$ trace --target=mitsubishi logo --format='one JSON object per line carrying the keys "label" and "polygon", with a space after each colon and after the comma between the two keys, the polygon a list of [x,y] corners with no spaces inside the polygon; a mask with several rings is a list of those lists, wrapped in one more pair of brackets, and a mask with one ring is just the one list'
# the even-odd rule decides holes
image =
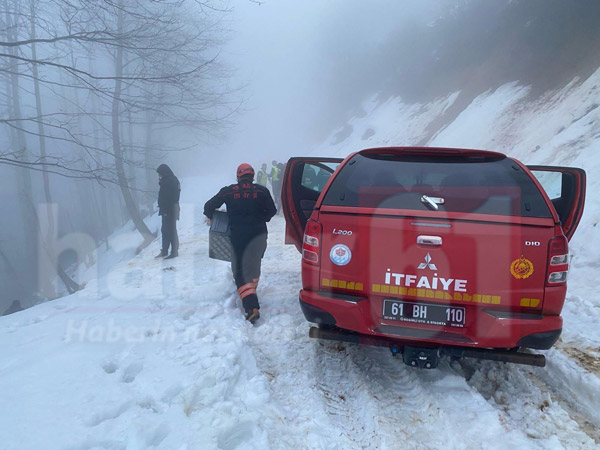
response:
{"label": "mitsubishi logo", "polygon": [[431,263],[432,258],[431,257],[429,253],[428,252],[425,258],[425,262],[421,263],[418,267],[418,269],[424,269],[428,268],[435,271],[437,270],[437,268],[435,264]]}

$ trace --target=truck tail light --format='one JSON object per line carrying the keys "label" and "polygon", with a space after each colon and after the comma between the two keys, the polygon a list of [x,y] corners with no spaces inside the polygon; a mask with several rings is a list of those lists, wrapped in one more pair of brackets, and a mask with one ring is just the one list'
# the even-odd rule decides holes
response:
{"label": "truck tail light", "polygon": [[554,286],[558,284],[563,284],[567,281],[567,277],[569,266],[568,241],[564,235],[552,238],[549,243],[548,258],[548,268],[547,272],[548,274],[547,285]]}
{"label": "truck tail light", "polygon": [[303,248],[302,255],[304,261],[310,264],[317,265],[321,262],[319,261],[320,249],[320,244],[322,236],[322,225],[315,220],[309,219],[306,226],[303,241]]}

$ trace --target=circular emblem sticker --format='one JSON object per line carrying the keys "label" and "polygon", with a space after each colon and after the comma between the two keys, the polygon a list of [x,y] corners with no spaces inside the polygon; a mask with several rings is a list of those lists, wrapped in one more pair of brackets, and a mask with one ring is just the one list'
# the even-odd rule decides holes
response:
{"label": "circular emblem sticker", "polygon": [[330,252],[330,258],[333,263],[339,266],[343,266],[348,264],[352,258],[352,254],[349,248],[345,245],[341,244],[336,244],[338,245],[333,246]]}
{"label": "circular emblem sticker", "polygon": [[511,274],[517,279],[525,279],[532,275],[534,271],[532,262],[522,256],[520,258],[512,262],[510,268]]}

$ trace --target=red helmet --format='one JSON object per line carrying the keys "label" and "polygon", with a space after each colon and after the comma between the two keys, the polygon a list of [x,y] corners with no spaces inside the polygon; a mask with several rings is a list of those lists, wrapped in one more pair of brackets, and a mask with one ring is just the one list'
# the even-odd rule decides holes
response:
{"label": "red helmet", "polygon": [[253,179],[255,172],[251,165],[247,164],[248,163],[244,163],[240,165],[239,165],[237,169],[237,178],[238,180],[243,177],[249,175],[251,175]]}

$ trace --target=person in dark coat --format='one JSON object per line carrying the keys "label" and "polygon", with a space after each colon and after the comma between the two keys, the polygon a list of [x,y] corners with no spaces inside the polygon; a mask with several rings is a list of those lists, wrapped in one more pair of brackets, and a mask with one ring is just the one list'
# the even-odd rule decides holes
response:
{"label": "person in dark coat", "polygon": [[[159,176],[159,183],[160,187],[158,197],[159,214],[162,218],[162,250],[155,258],[163,257],[167,259],[178,257],[179,243],[176,225],[176,221],[179,220],[179,202],[181,189],[179,180],[174,174],[168,165],[162,163],[156,170]],[[169,246],[172,250],[169,256]]]}
{"label": "person in dark coat", "polygon": [[249,164],[241,164],[237,171],[237,183],[223,188],[204,205],[204,213],[209,224],[215,210],[226,204],[229,221],[233,254],[232,269],[239,296],[242,301],[247,320],[253,323],[260,317],[257,290],[261,269],[261,261],[267,246],[267,224],[277,211],[269,191],[266,187],[253,183],[255,171]]}

